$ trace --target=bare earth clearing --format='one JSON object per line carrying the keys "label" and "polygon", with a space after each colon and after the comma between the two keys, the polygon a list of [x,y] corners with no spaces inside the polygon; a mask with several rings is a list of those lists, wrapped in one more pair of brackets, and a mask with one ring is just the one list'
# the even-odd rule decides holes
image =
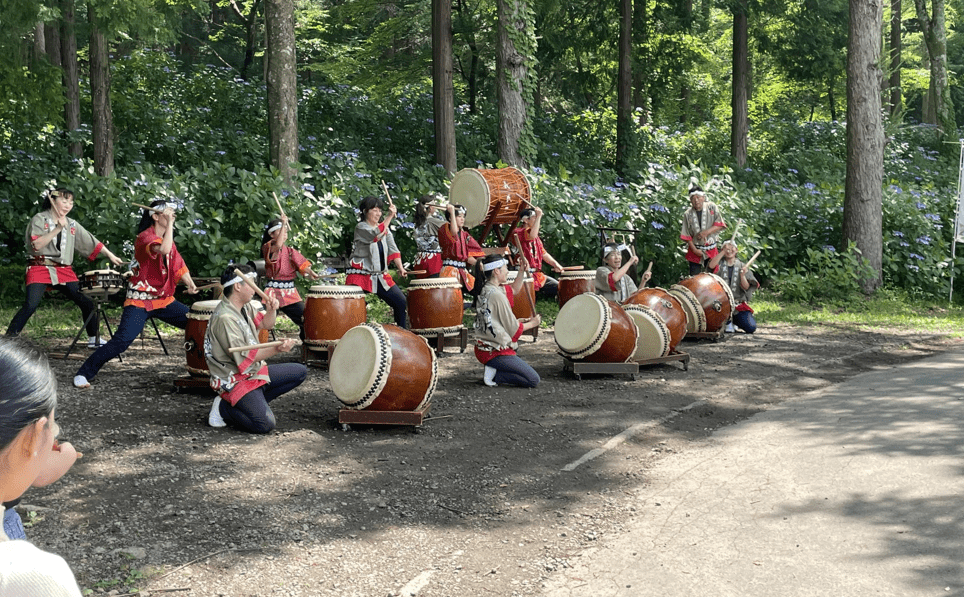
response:
{"label": "bare earth clearing", "polygon": [[[70,383],[79,361],[53,361],[62,386],[58,415],[66,438],[86,454],[70,473],[49,489],[28,491],[23,503],[43,517],[27,533],[35,543],[66,558],[83,588],[102,593],[240,597],[284,595],[431,596],[538,595],[544,580],[603,535],[618,533],[637,513],[636,491],[647,482],[647,471],[663,453],[685,450],[716,430],[802,393],[828,387],[860,372],[925,357],[958,345],[956,341],[895,330],[856,331],[822,327],[770,326],[753,335],[731,335],[722,343],[684,341],[679,348],[693,355],[688,372],[678,362],[644,368],[635,382],[627,376],[588,376],[578,381],[564,371],[550,331],[519,350],[544,378],[537,390],[482,386],[481,368],[470,351],[449,350],[440,360],[440,377],[431,415],[417,434],[409,427],[356,427],[344,432],[337,423],[338,402],[330,389],[326,370],[312,367],[305,385],[274,403],[278,431],[263,437],[205,426],[210,395],[175,392],[171,381],[184,373],[184,354],[177,349],[165,358],[156,342],[138,342],[118,361],[107,364],[89,390],[75,390]],[[562,469],[634,425],[638,432],[606,452],[568,472]],[[62,352],[65,339],[46,348]]]}

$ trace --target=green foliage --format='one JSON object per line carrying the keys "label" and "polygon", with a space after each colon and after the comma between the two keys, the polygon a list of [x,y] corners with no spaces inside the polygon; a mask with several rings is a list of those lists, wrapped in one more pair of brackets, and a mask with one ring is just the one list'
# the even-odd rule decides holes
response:
{"label": "green foliage", "polygon": [[806,248],[806,260],[791,271],[784,274],[774,285],[774,289],[781,300],[786,301],[809,303],[825,303],[845,305],[861,293],[861,282],[877,277],[874,270],[861,255],[859,249],[852,246],[845,252],[839,253],[831,247],[820,249]]}

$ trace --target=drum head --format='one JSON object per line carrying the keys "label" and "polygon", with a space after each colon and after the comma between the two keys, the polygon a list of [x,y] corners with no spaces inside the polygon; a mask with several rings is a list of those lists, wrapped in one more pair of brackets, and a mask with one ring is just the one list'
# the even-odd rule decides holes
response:
{"label": "drum head", "polygon": [[576,358],[584,358],[599,349],[608,335],[611,319],[611,311],[606,300],[594,294],[586,293],[572,298],[559,311],[554,327],[556,343],[563,352]]}
{"label": "drum head", "polygon": [[408,289],[424,289],[447,288],[461,288],[461,284],[457,278],[447,277],[441,277],[437,278],[429,278],[412,280],[409,284]]}
{"label": "drum head", "polygon": [[623,305],[624,311],[633,319],[639,333],[636,350],[633,357],[634,360],[646,360],[666,356],[670,352],[671,337],[669,329],[658,314],[647,306],[635,305]]}
{"label": "drum head", "polygon": [[596,275],[596,271],[582,270],[576,270],[572,271],[564,271],[558,275],[560,281],[567,279],[572,280],[594,280]]}
{"label": "drum head", "polygon": [[392,352],[390,339],[380,325],[367,323],[352,328],[343,335],[333,352],[329,366],[329,377],[333,392],[346,405],[361,409],[366,407],[377,398],[387,383],[391,368]]}
{"label": "drum head", "polygon": [[684,286],[678,285],[672,285],[669,292],[680,301],[686,314],[687,328],[687,333],[701,333],[706,331],[707,324],[706,315],[704,310],[698,299],[692,291]]}
{"label": "drum head", "polygon": [[198,301],[192,304],[187,315],[188,319],[199,319],[208,320],[217,306],[222,302],[219,300],[207,300],[203,301]]}
{"label": "drum head", "polygon": [[316,285],[309,288],[308,296],[322,298],[364,298],[364,293],[360,287],[352,285]]}
{"label": "drum head", "polygon": [[455,174],[451,183],[449,197],[450,203],[461,204],[466,208],[465,227],[469,228],[477,226],[483,222],[490,206],[490,193],[488,184],[480,172],[476,169],[464,169]]}

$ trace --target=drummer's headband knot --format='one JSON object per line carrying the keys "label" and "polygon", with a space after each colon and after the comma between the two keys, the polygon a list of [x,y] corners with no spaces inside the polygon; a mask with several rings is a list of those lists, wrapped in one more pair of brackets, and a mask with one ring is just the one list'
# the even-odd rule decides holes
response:
{"label": "drummer's headband knot", "polygon": [[[241,277],[237,276],[228,281],[223,284],[223,288],[229,287],[242,281]],[[251,279],[255,278],[257,274],[256,272],[251,272],[245,275],[246,278]]]}
{"label": "drummer's headband knot", "polygon": [[268,227],[267,233],[271,233],[281,228],[283,224],[279,222],[273,226],[269,228]]}
{"label": "drummer's headband knot", "polygon": [[498,269],[506,265],[506,262],[503,258],[498,260],[483,264],[483,271],[488,272],[493,270]]}

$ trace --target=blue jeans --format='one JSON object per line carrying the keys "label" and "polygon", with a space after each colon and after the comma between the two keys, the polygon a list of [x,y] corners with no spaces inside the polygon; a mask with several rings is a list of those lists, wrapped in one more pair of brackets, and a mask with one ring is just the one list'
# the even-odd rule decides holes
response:
{"label": "blue jeans", "polygon": [[250,433],[265,434],[273,430],[276,425],[276,419],[269,405],[271,401],[300,385],[306,379],[307,367],[299,363],[282,363],[268,366],[269,383],[247,393],[233,407],[225,399],[220,402],[219,411],[225,422]]}
{"label": "blue jeans", "polygon": [[741,329],[746,333],[751,334],[755,332],[757,327],[755,319],[750,311],[736,311],[733,316],[732,320],[735,326]]}
{"label": "blue jeans", "polygon": [[88,381],[93,379],[105,363],[123,353],[141,333],[148,319],[152,317],[184,330],[187,326],[187,315],[189,308],[176,300],[166,307],[149,311],[143,308],[135,306],[127,306],[123,310],[120,322],[109,342],[97,350],[85,361],[76,374],[84,376]]}
{"label": "blue jeans", "polygon": [[10,540],[26,540],[25,530],[21,518],[18,513],[13,507],[9,507],[4,511],[3,526],[4,532]]}
{"label": "blue jeans", "polygon": [[533,388],[537,386],[541,379],[537,372],[517,355],[502,355],[493,358],[486,363],[486,366],[494,368],[498,371],[494,377],[494,381],[499,384],[507,384]]}

